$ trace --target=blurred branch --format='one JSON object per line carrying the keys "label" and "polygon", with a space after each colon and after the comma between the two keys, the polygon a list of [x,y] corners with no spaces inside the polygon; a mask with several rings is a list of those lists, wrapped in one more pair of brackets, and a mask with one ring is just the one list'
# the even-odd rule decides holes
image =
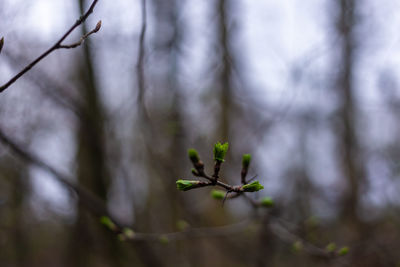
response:
{"label": "blurred branch", "polygon": [[[81,111],[83,110],[83,106],[77,99],[66,93],[66,92],[74,90],[68,83],[61,83],[57,81],[54,77],[47,72],[42,69],[38,67],[35,71],[36,75],[25,75],[25,78],[28,78],[43,94],[60,107],[72,112],[77,118],[84,116]],[[4,55],[7,61],[14,67],[27,58],[20,54],[17,55],[9,52],[4,52]]]}
{"label": "blurred branch", "polygon": [[[6,83],[0,87],[0,93],[4,91],[21,77],[33,67],[43,59],[53,52],[58,49],[67,48],[71,48],[79,46],[88,36],[96,32],[100,29],[101,25],[101,21],[99,21],[94,29],[90,32],[81,37],[81,40],[74,44],[68,45],[62,45],[62,42],[79,26],[88,18],[91,13],[93,13],[94,8],[98,2],[98,0],[94,0],[85,14],[78,19],[70,28],[55,44],[42,54],[26,66],[26,67],[13,77]],[[4,38],[2,38],[0,42],[2,47],[4,43]]]}
{"label": "blurred branch", "polygon": [[103,202],[85,188],[73,182],[73,180],[68,177],[46,163],[25,149],[24,149],[9,137],[0,129],[0,141],[5,144],[17,155],[24,160],[43,169],[47,171],[51,174],[60,182],[75,192],[86,207],[95,214],[99,216],[102,216],[106,214],[109,216],[108,212]]}
{"label": "blurred branch", "polygon": [[130,236],[125,234],[122,239],[126,238],[126,240],[131,241],[168,241],[177,241],[181,240],[194,238],[215,237],[224,237],[239,233],[245,230],[252,222],[252,220],[245,220],[238,223],[231,224],[223,226],[215,227],[207,227],[189,228],[185,230],[181,231],[174,232],[161,234],[151,233],[135,233]]}
{"label": "blurred branch", "polygon": [[177,240],[194,237],[215,236],[224,236],[241,230],[250,223],[246,221],[240,223],[222,227],[206,228],[194,228],[188,231],[163,234],[134,233],[134,238],[130,234],[126,234],[126,229],[130,229],[116,219],[111,216],[102,200],[101,200],[85,188],[75,183],[68,177],[46,163],[19,145],[9,137],[0,129],[0,141],[6,145],[18,156],[22,159],[47,171],[53,175],[60,182],[76,193],[82,203],[83,203],[87,210],[99,217],[104,218],[108,218],[105,223],[108,228],[117,234],[124,234],[128,239],[136,241],[150,241],[159,240],[163,237],[167,237],[172,240]]}
{"label": "blurred branch", "polygon": [[[101,218],[101,221],[106,227],[117,235],[121,241],[130,241],[134,242],[141,241],[156,241],[164,243],[171,241],[176,241],[193,238],[218,237],[230,236],[233,234],[244,231],[255,219],[248,219],[238,223],[217,227],[211,227],[189,228],[178,232],[164,233],[159,234],[155,233],[139,233],[135,232],[129,227],[127,227],[111,216],[104,203],[100,199],[85,188],[75,183],[69,178],[52,167],[31,153],[27,151],[11,139],[0,129],[0,141],[5,144],[17,155],[24,160],[45,170],[52,174],[60,182],[75,192],[87,210]],[[277,222],[270,225],[272,232],[285,242],[292,243],[301,240],[301,244],[304,246],[304,250],[311,255],[329,259],[334,258],[341,255],[337,252],[328,251],[317,247],[292,233],[282,225],[282,223]],[[253,200],[251,202],[256,208],[262,204]]]}
{"label": "blurred branch", "polygon": [[338,254],[338,251],[330,251],[326,249],[318,247],[295,234],[290,231],[287,227],[285,227],[280,218],[275,218],[278,219],[270,223],[271,232],[281,240],[284,242],[291,244],[297,244],[301,245],[297,249],[305,252],[309,255],[314,257],[326,259],[333,259],[338,257],[336,256],[343,256]]}

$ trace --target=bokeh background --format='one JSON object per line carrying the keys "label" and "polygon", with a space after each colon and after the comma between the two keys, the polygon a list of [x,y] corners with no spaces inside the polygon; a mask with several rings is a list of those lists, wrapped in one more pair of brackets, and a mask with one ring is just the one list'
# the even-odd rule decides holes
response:
{"label": "bokeh background", "polygon": [[[200,227],[205,229],[204,234],[165,242],[150,241],[122,242],[80,203],[77,196],[46,171],[23,160],[4,143],[0,143],[0,266],[364,266],[399,266],[400,232],[400,124],[399,120],[400,102],[400,2],[393,0],[267,0],[263,1],[243,0],[124,0],[100,1],[89,19],[71,35],[66,43],[74,43],[102,19],[102,29],[76,49],[56,51],[41,62],[0,96],[0,129],[25,149],[94,193],[105,202],[110,213],[138,233],[166,233]],[[0,82],[4,83],[24,66],[56,42],[90,4],[90,0],[0,0],[0,36],[5,36],[5,44],[0,56]],[[211,187],[182,193],[176,189],[175,180],[191,177],[191,166],[186,154],[189,147],[198,149],[208,171],[212,171],[212,147],[218,141],[227,141],[230,145],[228,157],[222,168],[223,180],[233,184],[240,184],[241,154],[251,153],[253,157],[249,175],[256,176],[266,189],[250,196],[257,199],[269,195],[277,205],[273,210],[255,209],[243,198],[228,200],[224,205],[210,197]],[[302,248],[311,244],[323,250],[330,242],[350,247],[350,253],[344,257],[327,259]],[[215,227],[234,225],[234,231],[206,231]],[[143,3],[146,3],[145,34],[140,48],[143,25]],[[238,228],[244,220],[252,222]]]}

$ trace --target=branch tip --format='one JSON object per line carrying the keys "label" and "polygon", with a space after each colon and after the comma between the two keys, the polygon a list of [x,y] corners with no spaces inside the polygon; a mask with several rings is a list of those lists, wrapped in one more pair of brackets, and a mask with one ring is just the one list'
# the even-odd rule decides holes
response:
{"label": "branch tip", "polygon": [[98,20],[98,24],[97,22],[95,29],[94,27],[93,33],[95,33],[99,31],[101,27],[102,23],[101,19],[99,22]]}

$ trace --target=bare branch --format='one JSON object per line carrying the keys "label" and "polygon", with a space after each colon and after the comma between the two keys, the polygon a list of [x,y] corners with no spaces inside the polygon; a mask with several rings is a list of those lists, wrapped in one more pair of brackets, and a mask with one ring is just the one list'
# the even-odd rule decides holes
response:
{"label": "bare branch", "polygon": [[[79,26],[89,17],[89,15],[93,13],[94,8],[98,2],[98,0],[94,0],[89,8],[84,15],[79,18],[61,38],[52,46],[42,54],[30,63],[25,67],[17,74],[13,77],[6,83],[0,87],[0,93],[4,91],[14,83],[27,72],[38,63],[43,59],[53,52],[58,49],[65,48],[73,48],[71,47],[63,47],[62,42]],[[99,22],[96,27],[92,32],[88,33],[86,37],[81,40],[81,42],[91,34],[97,32],[100,28]],[[4,44],[3,37],[2,39]]]}

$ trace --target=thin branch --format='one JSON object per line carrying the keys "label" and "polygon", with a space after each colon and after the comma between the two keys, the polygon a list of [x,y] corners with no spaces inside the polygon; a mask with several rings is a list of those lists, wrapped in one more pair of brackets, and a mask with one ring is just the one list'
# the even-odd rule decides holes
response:
{"label": "thin branch", "polygon": [[[84,15],[79,18],[61,38],[52,46],[42,54],[30,63],[25,67],[17,74],[13,77],[6,83],[0,87],[0,94],[4,91],[14,83],[27,72],[38,63],[43,59],[53,52],[58,49],[65,48],[73,48],[71,47],[65,47],[62,43],[71,33],[89,17],[89,15],[93,13],[94,8],[98,2],[98,0],[94,0]],[[93,31],[84,38],[82,36],[83,40],[81,42],[91,34],[95,32],[92,32],[97,29],[96,33],[100,29],[101,23],[98,23]]]}
{"label": "thin branch", "polygon": [[204,165],[202,161],[198,161],[200,162],[194,162],[193,165],[194,166],[196,170],[193,174],[193,175],[207,179],[210,182],[199,181],[195,184],[191,186],[190,190],[193,189],[205,187],[210,186],[218,186],[223,188],[229,192],[233,192],[239,194],[246,192],[242,187],[246,185],[231,185],[220,181],[219,178],[219,171],[221,166],[221,162],[216,162],[214,168],[214,174],[211,176],[205,173],[204,169]]}
{"label": "thin branch", "polygon": [[77,47],[81,45],[85,39],[87,39],[90,35],[95,33],[99,31],[101,27],[101,19],[96,25],[94,29],[87,33],[82,36],[78,42],[68,45],[60,45],[59,48],[66,49],[76,48]]}

